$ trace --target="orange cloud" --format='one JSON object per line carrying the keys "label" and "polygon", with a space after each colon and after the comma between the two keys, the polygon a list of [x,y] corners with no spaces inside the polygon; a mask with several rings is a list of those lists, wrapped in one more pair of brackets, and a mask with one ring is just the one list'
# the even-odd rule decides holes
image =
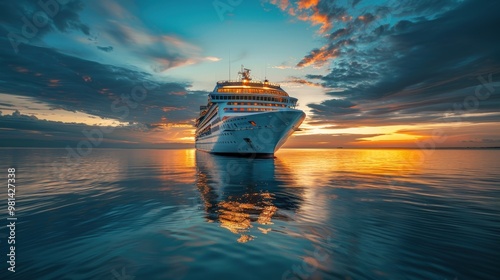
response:
{"label": "orange cloud", "polygon": [[56,79],[52,79],[50,80],[49,81],[49,85],[47,86],[52,87],[57,87],[59,84],[60,80]]}
{"label": "orange cloud", "polygon": [[324,33],[325,33],[331,28],[331,24],[329,20],[327,15],[323,14],[321,14],[316,8],[312,10],[314,11],[311,15],[304,13],[298,15],[298,19],[302,20],[303,21],[309,21],[314,25],[321,25],[320,30],[319,32],[323,34]]}
{"label": "orange cloud", "polygon": [[302,0],[298,1],[295,8],[291,5],[288,0],[271,0],[270,3],[280,8],[281,10],[286,11],[289,15],[297,17],[299,20],[303,21],[310,22],[314,25],[321,25],[319,32],[324,33],[331,29],[331,24],[327,14],[321,13],[317,7],[319,0]]}
{"label": "orange cloud", "polygon": [[183,108],[173,107],[162,107],[162,109],[160,109],[164,112],[166,112],[180,110]]}
{"label": "orange cloud", "polygon": [[284,11],[288,7],[289,3],[289,1],[287,0],[271,0],[271,4],[278,6],[280,9]]}
{"label": "orange cloud", "polygon": [[312,82],[305,79],[300,78],[296,77],[290,77],[288,81],[288,82],[297,84],[301,84],[309,86],[317,87],[321,87],[321,85],[317,83]]}
{"label": "orange cloud", "polygon": [[15,71],[21,73],[25,73],[29,72],[29,70],[23,67],[17,66],[16,68],[15,66]]}
{"label": "orange cloud", "polygon": [[298,8],[301,9],[309,9],[309,8],[317,6],[317,5],[319,2],[319,0],[300,0],[298,3]]}
{"label": "orange cloud", "polygon": [[297,67],[306,67],[312,65],[317,67],[321,67],[331,59],[338,57],[340,55],[342,47],[352,44],[352,40],[343,40],[333,44],[328,44],[324,46],[319,49],[315,49],[311,51],[309,55],[305,56],[297,65]]}
{"label": "orange cloud", "polygon": [[326,45],[322,47],[323,48],[313,50],[310,54],[303,58],[297,65],[297,67],[306,67],[312,65],[319,67],[323,66],[328,60],[336,57],[340,54],[340,50],[337,48],[330,48]]}

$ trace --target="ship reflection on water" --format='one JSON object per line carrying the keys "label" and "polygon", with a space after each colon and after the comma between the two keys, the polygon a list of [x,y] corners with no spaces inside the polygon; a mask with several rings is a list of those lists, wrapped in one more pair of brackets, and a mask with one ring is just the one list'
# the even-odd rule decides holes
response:
{"label": "ship reflection on water", "polygon": [[273,229],[273,220],[289,220],[289,215],[284,213],[294,213],[300,206],[302,188],[287,189],[286,194],[282,189],[286,188],[285,183],[278,180],[275,175],[276,165],[280,165],[280,160],[275,158],[267,159],[237,158],[214,155],[202,152],[196,152],[197,177],[196,182],[197,187],[201,194],[202,204],[206,213],[205,217],[208,222],[218,222],[224,228],[239,236],[238,241],[243,243],[254,239],[248,229],[256,227],[261,233],[266,234]]}

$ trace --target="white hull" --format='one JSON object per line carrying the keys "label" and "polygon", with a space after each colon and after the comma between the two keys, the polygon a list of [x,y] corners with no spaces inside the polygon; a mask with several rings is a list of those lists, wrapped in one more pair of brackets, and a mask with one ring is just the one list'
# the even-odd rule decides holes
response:
{"label": "white hull", "polygon": [[200,137],[196,140],[196,149],[212,153],[240,155],[272,155],[284,144],[287,139],[300,125],[305,118],[305,114],[299,110],[288,108],[277,111],[240,114],[235,114],[219,123],[220,129],[208,135]]}

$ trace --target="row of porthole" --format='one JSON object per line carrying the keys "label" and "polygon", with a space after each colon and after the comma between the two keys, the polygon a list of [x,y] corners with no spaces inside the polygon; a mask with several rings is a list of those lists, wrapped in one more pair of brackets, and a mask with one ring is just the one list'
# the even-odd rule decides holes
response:
{"label": "row of porthole", "polygon": [[220,88],[216,91],[218,92],[229,93],[238,93],[236,94],[244,93],[248,93],[252,94],[253,93],[264,94],[268,94],[284,96],[289,96],[285,92],[277,90],[261,89],[257,89],[237,88]]}
{"label": "row of porthole", "polygon": [[286,107],[286,105],[285,104],[269,103],[247,102],[227,102],[227,105],[234,105],[251,106],[267,106],[282,107]]}
{"label": "row of porthole", "polygon": [[222,129],[229,128],[238,128],[238,125],[244,125],[240,122],[238,123],[234,123],[234,122],[242,120],[244,120],[247,118],[233,118],[226,121],[225,124],[221,125]]}
{"label": "row of porthole", "polygon": [[[272,108],[224,108],[224,111],[276,111],[276,109]],[[283,107],[285,107],[284,105]]]}
{"label": "row of porthole", "polygon": [[264,101],[279,102],[283,102],[288,103],[289,100],[285,98],[279,98],[281,97],[276,98],[272,97],[250,96],[243,96],[233,95],[231,96],[211,96],[212,101],[213,100],[243,100],[248,101],[253,100]]}

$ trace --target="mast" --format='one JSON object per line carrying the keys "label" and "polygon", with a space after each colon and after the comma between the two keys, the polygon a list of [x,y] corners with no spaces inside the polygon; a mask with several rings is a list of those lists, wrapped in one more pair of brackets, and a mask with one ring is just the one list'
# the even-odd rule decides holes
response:
{"label": "mast", "polygon": [[245,81],[249,81],[253,79],[250,76],[250,72],[251,70],[247,68],[243,68],[245,67],[242,65],[241,66],[241,71],[237,73],[240,75],[241,75],[241,80]]}

